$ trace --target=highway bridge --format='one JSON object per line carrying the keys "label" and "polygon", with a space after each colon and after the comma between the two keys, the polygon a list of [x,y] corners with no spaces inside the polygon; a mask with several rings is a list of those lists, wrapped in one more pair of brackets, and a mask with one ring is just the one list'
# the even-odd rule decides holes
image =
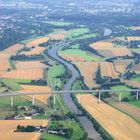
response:
{"label": "highway bridge", "polygon": [[[132,89],[128,90],[79,90],[63,91],[57,91],[41,92],[22,92],[20,93],[16,92],[0,93],[0,97],[4,97],[8,96],[6,97],[10,96],[11,98],[11,107],[13,107],[14,102],[13,97],[16,96],[32,95],[32,102],[33,106],[35,104],[35,100],[34,96],[36,95],[47,94],[51,94],[53,95],[54,103],[55,105],[55,95],[59,93],[63,94],[78,93],[78,94],[85,93],[94,93],[94,94],[98,93],[98,101],[100,104],[101,100],[101,94],[106,93],[119,93],[119,99],[118,99],[121,103],[122,99],[122,93],[127,92],[134,92],[135,96],[136,96],[136,100],[139,100],[140,90],[140,89]],[[79,98],[79,102],[80,104],[80,100]]]}

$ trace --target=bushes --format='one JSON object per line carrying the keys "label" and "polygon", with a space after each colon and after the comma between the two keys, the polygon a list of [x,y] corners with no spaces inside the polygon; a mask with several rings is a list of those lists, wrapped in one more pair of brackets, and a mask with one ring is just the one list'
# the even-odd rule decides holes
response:
{"label": "bushes", "polygon": [[27,127],[18,125],[16,131],[17,132],[35,132],[36,131],[36,127],[32,126],[25,126]]}
{"label": "bushes", "polygon": [[124,102],[128,102],[129,101],[128,97],[125,97],[121,100]]}
{"label": "bushes", "polygon": [[20,54],[22,55],[14,55],[10,57],[10,60],[40,60],[44,59],[44,56],[42,54],[38,54],[27,56],[24,54]]}

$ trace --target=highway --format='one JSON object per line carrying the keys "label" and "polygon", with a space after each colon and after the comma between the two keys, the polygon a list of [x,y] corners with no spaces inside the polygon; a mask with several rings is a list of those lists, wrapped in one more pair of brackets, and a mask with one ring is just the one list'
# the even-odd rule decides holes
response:
{"label": "highway", "polygon": [[63,91],[57,91],[43,92],[23,92],[17,93],[19,92],[14,92],[10,91],[12,92],[0,93],[0,97],[5,96],[13,96],[28,95],[32,95],[47,94],[55,94],[59,93],[63,94],[76,93],[100,93],[100,94],[108,92],[109,93],[116,93],[131,92],[136,92],[137,95],[137,92],[140,92],[140,89],[132,89],[130,90],[77,90],[65,91],[61,90]]}

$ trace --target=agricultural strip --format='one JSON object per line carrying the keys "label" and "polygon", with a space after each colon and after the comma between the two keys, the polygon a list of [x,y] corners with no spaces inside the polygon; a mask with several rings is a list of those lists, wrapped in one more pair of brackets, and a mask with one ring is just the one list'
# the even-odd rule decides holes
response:
{"label": "agricultural strip", "polygon": [[99,103],[97,102],[97,98],[94,96],[90,94],[86,94],[84,95],[77,95],[77,98],[80,98],[80,102],[83,107],[101,124],[108,132],[109,133],[113,136],[115,140],[135,140],[140,138],[140,132],[139,134],[140,129],[140,125],[128,116],[124,114],[113,108],[107,104],[103,102]]}
{"label": "agricultural strip", "polygon": [[25,126],[29,125],[38,126],[43,125],[41,126],[46,126],[48,124],[48,120],[1,120],[0,123],[1,124],[0,127],[0,139],[3,140],[26,140],[24,139],[31,140],[38,140],[39,137],[41,133],[37,132],[28,133],[24,132],[14,132],[14,131],[18,125]]}

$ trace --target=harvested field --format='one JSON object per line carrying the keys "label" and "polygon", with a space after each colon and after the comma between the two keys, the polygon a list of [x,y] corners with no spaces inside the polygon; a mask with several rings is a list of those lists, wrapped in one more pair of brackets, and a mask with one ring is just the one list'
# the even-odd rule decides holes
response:
{"label": "harvested field", "polygon": [[19,54],[32,55],[37,55],[42,53],[46,48],[44,47],[36,47],[32,49],[29,51],[22,52]]}
{"label": "harvested field", "polygon": [[140,137],[140,132],[139,134],[140,128],[140,124],[139,124],[128,116],[115,109],[107,104],[103,102],[99,103],[97,102],[97,98],[94,96],[90,94],[85,94],[81,95],[77,95],[77,98],[80,98],[81,105],[104,127],[104,129],[106,129],[108,133],[110,133],[115,140],[138,140]]}
{"label": "harvested field", "polygon": [[9,63],[8,59],[2,59],[4,60],[0,59],[0,63],[2,63],[2,65],[0,65],[0,71],[8,71],[6,70],[11,69],[11,67]]}
{"label": "harvested field", "polygon": [[135,119],[139,121],[140,121],[140,109],[134,106],[127,103],[121,102],[112,102],[111,105],[112,105],[116,108],[128,114],[134,118]]}
{"label": "harvested field", "polygon": [[98,51],[99,54],[106,57],[122,56],[127,56],[125,55],[132,56],[132,52],[127,48],[122,47],[118,47],[114,46],[115,45],[111,42],[103,41],[101,42],[97,42],[90,45],[90,47]]}
{"label": "harvested field", "polygon": [[140,88],[140,82],[129,80],[125,80],[125,83],[129,86],[135,88]]}
{"label": "harvested field", "polygon": [[130,27],[130,29],[135,30],[140,30],[140,26],[132,26],[134,27]]}
{"label": "harvested field", "polygon": [[85,59],[78,54],[63,54],[61,55],[60,53],[60,56],[64,59],[68,61],[78,62],[82,62],[87,61]]}
{"label": "harvested field", "polygon": [[138,65],[134,65],[130,70],[136,72],[134,73],[140,74],[140,64],[136,64]]}
{"label": "harvested field", "polygon": [[49,37],[51,40],[64,40],[65,36],[64,34],[50,34]]}
{"label": "harvested field", "polygon": [[100,62],[99,65],[100,63],[101,72],[101,76],[103,77],[107,77],[114,78],[112,79],[118,78],[118,73],[117,73],[113,64],[109,62]]}
{"label": "harvested field", "polygon": [[127,37],[128,41],[140,41],[140,36],[129,36]]}
{"label": "harvested field", "polygon": [[115,79],[113,78],[118,78],[118,75],[120,74],[117,73],[113,64],[109,62],[73,62],[73,64],[75,64],[78,68],[80,70],[81,74],[84,78],[85,80],[85,84],[91,88],[93,87],[97,87],[98,86],[95,81],[96,75],[97,70],[99,65],[100,65],[101,71],[101,75],[104,79],[104,77],[109,77]]}
{"label": "harvested field", "polygon": [[5,73],[0,77],[3,78],[8,78],[11,79],[9,78],[14,79],[25,79],[36,80],[44,78],[43,77],[43,69],[28,69],[24,70],[13,70]]}
{"label": "harvested field", "polygon": [[[63,50],[59,51],[59,56],[60,54],[63,58],[63,54],[65,57],[67,54],[67,57],[73,60],[74,61],[75,61],[74,58],[77,60],[79,59],[80,60],[85,61],[83,60],[88,61],[93,61],[95,56],[90,53],[86,51],[84,51],[80,49],[74,48],[76,49],[68,49],[61,51]],[[78,46],[71,46],[74,47],[80,47]],[[71,57],[72,56],[74,57]]]}
{"label": "harvested field", "polygon": [[128,49],[126,48],[122,48],[118,47],[120,48],[111,48],[107,50],[106,48],[105,50],[103,49],[99,50],[101,49],[97,50],[99,53],[100,54],[103,56],[108,57],[112,57],[117,56],[115,57],[120,56],[124,56],[129,55],[127,56],[132,56],[132,52]]}
{"label": "harvested field", "polygon": [[98,62],[81,62],[83,63],[79,62],[74,62],[74,63],[78,68],[80,70],[81,74],[84,78],[85,82],[86,85],[91,88],[96,87],[98,86],[95,81],[96,76],[96,72],[98,68]]}
{"label": "harvested field", "polygon": [[20,44],[16,44],[2,51],[0,51],[0,62],[4,64],[0,66],[0,71],[6,71],[11,68],[9,61],[10,56],[14,54],[16,54],[16,52],[20,49],[24,47],[24,45]]}
{"label": "harvested field", "polygon": [[32,46],[37,46],[41,43],[47,42],[49,39],[49,37],[43,37],[36,39],[28,43],[27,42],[27,46],[31,47]]}
{"label": "harvested field", "polygon": [[[23,89],[19,91],[19,93],[24,92],[35,92],[39,93],[42,92],[46,92],[46,93],[46,94],[38,95],[36,95],[34,96],[36,100],[37,100],[45,104],[47,104],[47,102],[48,98],[52,95],[51,94],[47,94],[47,93],[48,92],[52,91],[51,90],[51,88],[47,86],[40,86],[26,85],[20,85],[22,88]],[[32,95],[29,95],[29,97],[32,97]]]}
{"label": "harvested field", "polygon": [[32,133],[28,132],[30,133],[22,132],[24,133],[20,132],[14,132],[14,131],[18,125],[24,126],[31,125],[36,126],[40,126],[40,125],[44,126],[48,125],[48,120],[1,120],[0,123],[1,124],[0,127],[0,140],[38,140],[38,139],[41,134],[42,133],[36,132],[30,132]]}
{"label": "harvested field", "polygon": [[15,55],[17,51],[23,48],[25,46],[21,44],[16,44],[8,48],[1,52],[8,54],[9,56],[14,54]]}
{"label": "harvested field", "polygon": [[101,41],[94,43],[89,46],[95,49],[109,49],[115,46],[111,43],[113,42],[102,41]]}
{"label": "harvested field", "polygon": [[47,68],[48,66],[44,64],[39,61],[17,61],[15,62],[16,66],[16,69],[36,69]]}
{"label": "harvested field", "polygon": [[128,65],[132,62],[134,61],[131,59],[127,59],[125,60],[114,60],[113,63],[115,65],[116,71],[122,74],[123,73],[124,73]]}

